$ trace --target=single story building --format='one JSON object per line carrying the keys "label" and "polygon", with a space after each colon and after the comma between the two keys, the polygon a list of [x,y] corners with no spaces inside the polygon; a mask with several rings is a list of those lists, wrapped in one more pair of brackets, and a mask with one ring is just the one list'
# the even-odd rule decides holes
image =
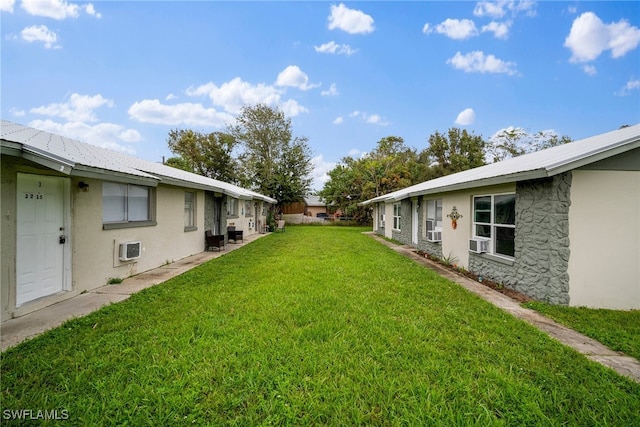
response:
{"label": "single story building", "polygon": [[282,206],[282,213],[288,215],[302,214],[303,216],[320,217],[328,216],[327,211],[327,205],[317,196],[307,196],[300,201],[287,203]]}
{"label": "single story building", "polygon": [[539,300],[554,304],[616,309],[640,309],[640,125],[634,125],[567,144],[427,181],[362,203],[372,208],[373,228],[377,234],[396,240],[437,257],[444,258],[470,271]]}
{"label": "single story building", "polygon": [[215,234],[226,234],[227,226],[234,226],[248,235],[259,232],[266,221],[267,211],[277,200],[240,187],[170,167],[3,120],[1,126],[1,260],[0,313],[2,321],[25,314],[104,285],[112,278],[124,278],[203,251],[205,247],[205,230],[213,230]]}

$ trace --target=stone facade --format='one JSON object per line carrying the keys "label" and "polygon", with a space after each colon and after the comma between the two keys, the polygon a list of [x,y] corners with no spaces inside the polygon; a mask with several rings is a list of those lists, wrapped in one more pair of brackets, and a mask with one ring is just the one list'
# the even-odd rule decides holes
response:
{"label": "stone facade", "polygon": [[[401,213],[400,222],[401,230],[392,230],[392,238],[406,245],[410,245],[411,243],[412,201],[407,199],[401,201]],[[384,225],[393,227],[393,211],[391,217],[386,219],[388,220],[391,219],[389,223]]]}
{"label": "stone facade", "polygon": [[418,225],[418,242],[417,249],[426,253],[434,257],[443,258],[442,246],[441,242],[431,242],[426,239],[426,212],[425,214],[427,197],[420,196],[419,200],[420,204],[420,219]]}
{"label": "stone facade", "polygon": [[571,171],[550,178],[518,182],[516,186],[516,205],[515,255],[513,262],[486,255],[470,255],[469,270],[501,283],[510,288],[534,298],[552,304],[565,305],[569,304],[569,279],[567,271],[570,251],[569,246],[569,223],[568,218],[570,203]]}

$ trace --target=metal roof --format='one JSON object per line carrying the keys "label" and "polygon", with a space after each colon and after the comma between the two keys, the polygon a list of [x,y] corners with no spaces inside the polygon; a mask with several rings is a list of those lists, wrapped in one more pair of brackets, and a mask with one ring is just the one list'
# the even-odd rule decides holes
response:
{"label": "metal roof", "polygon": [[640,147],[640,124],[638,124],[606,133],[498,162],[427,181],[362,202],[363,206],[384,201],[398,201],[410,197],[514,182],[531,179],[549,177],[617,155]]}
{"label": "metal roof", "polygon": [[326,203],[321,200],[319,196],[308,196],[304,198],[305,203],[309,206],[316,207],[326,207]]}
{"label": "metal roof", "polygon": [[114,151],[8,121],[2,120],[0,135],[2,142],[3,153],[14,153],[59,172],[69,175],[121,181],[137,181],[153,186],[163,183],[218,192],[242,199],[257,199],[272,203],[278,203],[275,199],[235,185],[188,172],[162,164],[145,160]]}

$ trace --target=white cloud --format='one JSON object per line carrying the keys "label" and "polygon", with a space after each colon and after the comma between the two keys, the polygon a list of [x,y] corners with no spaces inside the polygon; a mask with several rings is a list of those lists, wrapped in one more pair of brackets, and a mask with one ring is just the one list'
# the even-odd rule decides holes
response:
{"label": "white cloud", "polygon": [[26,114],[27,113],[23,110],[18,110],[14,108],[10,108],[10,113],[15,117],[24,117]]}
{"label": "white cloud", "polygon": [[324,96],[337,96],[339,93],[335,84],[333,83],[332,82],[329,89],[324,91],[321,91],[321,95]]}
{"label": "white cloud", "polygon": [[97,12],[94,7],[93,4],[88,4],[84,6],[85,10],[85,12],[89,15],[97,17],[95,18],[100,18],[102,17],[101,13]]}
{"label": "white cloud", "polygon": [[510,28],[512,24],[512,21],[500,22],[493,21],[488,24],[482,27],[481,30],[483,32],[493,32],[494,36],[499,39],[505,39],[508,37]]}
{"label": "white cloud", "polygon": [[640,28],[629,25],[629,22],[623,19],[617,22],[609,24],[604,24],[600,18],[592,12],[585,12],[574,20],[569,34],[565,40],[564,46],[568,48],[572,54],[570,62],[575,63],[586,62],[594,60],[600,56],[604,51],[610,50],[613,58],[621,57],[630,51],[635,49],[640,43]]}
{"label": "white cloud", "polygon": [[319,84],[309,84],[309,79],[306,73],[303,72],[298,66],[294,65],[290,65],[280,72],[277,78],[276,83],[277,86],[290,87],[294,87],[304,91],[314,88],[319,86]]}
{"label": "white cloud", "polygon": [[373,114],[365,117],[366,122],[370,124],[374,124],[384,126],[388,124],[389,123],[384,122],[382,118],[382,117],[377,114]]}
{"label": "white cloud", "polygon": [[[239,114],[243,106],[253,106],[262,103],[273,107],[280,106],[283,112],[291,117],[309,110],[293,99],[282,100],[285,90],[273,85],[268,85],[261,83],[256,85],[243,81],[239,76],[229,81],[224,83],[219,86],[211,82],[195,87],[187,88],[185,92],[188,96],[196,97],[201,96],[208,96],[214,105],[222,107],[227,113]],[[307,76],[296,66],[290,66],[278,76],[278,84],[282,87],[290,86],[309,89],[318,85],[309,85]]]}
{"label": "white cloud", "polygon": [[182,125],[193,126],[222,127],[233,120],[233,116],[227,113],[218,111],[213,108],[205,108],[201,104],[189,103],[183,103],[171,105],[163,104],[157,99],[136,102],[127,110],[132,119],[140,122],[167,125]]}
{"label": "white cloud", "polygon": [[138,131],[134,129],[127,129],[119,125],[110,123],[102,123],[91,126],[79,121],[68,122],[63,124],[48,120],[35,120],[30,122],[29,126],[49,132],[61,135],[94,145],[114,150],[132,155],[136,153],[134,148],[121,143],[132,143],[140,141],[141,137]]}
{"label": "white cloud", "polygon": [[344,122],[344,118],[341,116],[337,116],[339,117],[336,117],[332,123],[335,124],[342,124]]}
{"label": "white cloud", "polygon": [[475,121],[475,113],[473,109],[471,108],[466,108],[466,109],[459,113],[455,121],[455,124],[463,126],[472,125]]}
{"label": "white cloud", "polygon": [[349,45],[343,44],[338,44],[333,41],[328,42],[319,46],[314,46],[315,51],[321,53],[340,54],[344,54],[348,56],[353,54],[358,50],[352,49]]}
{"label": "white cloud", "polygon": [[57,37],[56,33],[50,30],[44,25],[39,26],[32,26],[24,28],[21,32],[21,38],[26,41],[30,43],[35,42],[43,42],[46,49],[52,48],[56,48]]}
{"label": "white cloud", "polygon": [[380,115],[376,114],[370,114],[356,110],[349,114],[349,117],[360,117],[365,123],[378,125],[381,126],[387,126],[389,123],[383,119]]}
{"label": "white cloud", "polygon": [[13,13],[13,9],[15,2],[15,0],[0,0],[0,11],[4,12]]}
{"label": "white cloud", "polygon": [[328,173],[336,167],[336,162],[328,162],[323,159],[323,154],[312,158],[313,171],[312,172],[312,188],[319,190],[323,188],[325,183],[329,181],[330,177],[329,177]]}
{"label": "white cloud", "polygon": [[514,16],[522,12],[523,13],[528,16],[535,16],[536,12],[535,7],[537,2],[526,0],[520,1],[508,0],[510,1],[502,0],[493,2],[485,1],[481,1],[477,3],[472,14],[479,17],[488,16],[494,18],[501,18],[509,12]]}
{"label": "white cloud", "polygon": [[500,18],[504,16],[506,12],[505,9],[505,3],[507,3],[503,1],[495,2],[481,1],[476,4],[473,13],[476,16],[487,16],[495,18]]}
{"label": "white cloud", "polygon": [[31,15],[45,17],[60,20],[68,18],[78,18],[81,10],[84,9],[85,13],[86,13],[97,18],[101,18],[101,14],[97,12],[91,3],[82,6],[74,3],[70,3],[65,0],[49,0],[45,1],[41,0],[23,0],[21,4],[24,10]]}
{"label": "white cloud", "polygon": [[302,106],[296,101],[292,99],[289,99],[280,104],[280,108],[286,116],[293,117],[305,112],[310,111],[306,107]]}
{"label": "white cloud", "polygon": [[448,18],[434,28],[435,32],[442,34],[452,39],[461,40],[476,36],[478,33],[477,29],[473,21],[466,19],[461,20]]}
{"label": "white cloud", "polygon": [[185,93],[190,96],[196,96],[205,95],[209,97],[214,104],[223,107],[225,111],[235,114],[240,113],[241,109],[244,105],[255,105],[261,103],[273,106],[279,104],[282,92],[275,87],[263,84],[253,85],[237,77],[218,86],[211,82],[200,86],[196,88],[188,88]]}
{"label": "white cloud", "polygon": [[344,4],[340,3],[338,6],[332,5],[330,9],[330,15],[328,19],[329,23],[328,28],[332,30],[335,29],[339,29],[351,34],[364,34],[374,32],[374,21],[372,17],[359,10],[347,8]]}
{"label": "white cloud", "polygon": [[515,69],[516,64],[512,62],[504,61],[497,58],[493,55],[486,55],[480,51],[476,51],[463,55],[459,52],[458,52],[451,58],[447,60],[447,63],[452,65],[455,69],[460,69],[466,72],[495,73],[504,73],[510,75],[514,75],[518,73]]}
{"label": "white cloud", "polygon": [[106,98],[99,94],[94,96],[82,95],[75,93],[70,96],[68,101],[63,103],[55,103],[30,109],[30,112],[52,117],[60,117],[72,122],[93,122],[97,121],[94,110],[103,106],[114,107],[113,101]]}
{"label": "white cloud", "polygon": [[585,73],[586,74],[592,76],[596,75],[597,73],[596,67],[593,65],[584,65],[582,68]]}
{"label": "white cloud", "polygon": [[171,93],[169,93],[165,98],[165,100],[170,101],[168,100],[173,100],[178,98],[175,94]]}
{"label": "white cloud", "polygon": [[621,91],[617,93],[617,95],[624,96],[628,96],[631,91],[636,90],[640,90],[640,79],[636,79],[638,80],[632,80],[628,81]]}

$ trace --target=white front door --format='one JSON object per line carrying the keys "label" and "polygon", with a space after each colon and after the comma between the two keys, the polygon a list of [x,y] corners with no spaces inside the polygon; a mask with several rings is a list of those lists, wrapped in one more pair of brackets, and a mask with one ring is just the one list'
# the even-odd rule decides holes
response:
{"label": "white front door", "polygon": [[18,174],[17,183],[17,221],[16,268],[16,307],[29,301],[59,292],[63,290],[64,250],[66,242],[61,243],[60,235],[67,235],[64,229],[64,179],[55,177],[26,174]]}
{"label": "white front door", "polygon": [[417,246],[418,242],[418,228],[419,220],[418,216],[419,214],[418,209],[418,205],[417,201],[413,201],[412,204],[412,244]]}

